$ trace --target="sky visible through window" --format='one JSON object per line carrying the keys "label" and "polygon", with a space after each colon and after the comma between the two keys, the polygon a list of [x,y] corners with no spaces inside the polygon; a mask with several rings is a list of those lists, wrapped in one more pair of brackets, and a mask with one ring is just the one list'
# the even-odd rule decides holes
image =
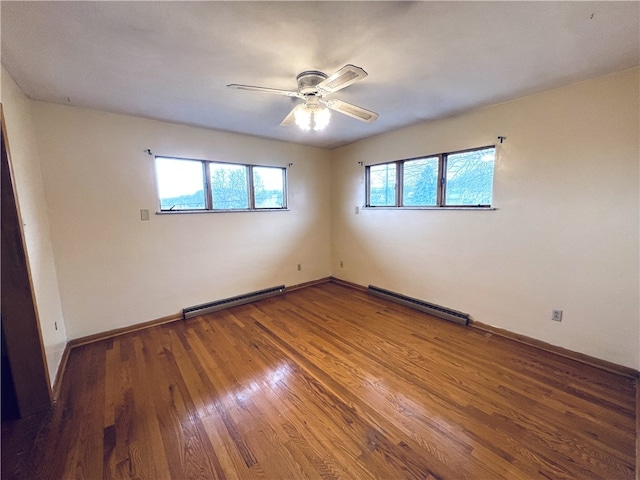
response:
{"label": "sky visible through window", "polygon": [[[160,203],[160,209],[164,211],[197,210],[234,210],[279,209],[286,208],[285,168],[273,167],[160,157],[156,157],[156,170]],[[207,192],[204,175],[206,170],[210,175]],[[249,180],[252,173],[253,183]]]}
{"label": "sky visible through window", "polygon": [[202,162],[198,161],[180,160],[165,158],[156,158],[156,167],[159,193],[162,198],[193,194],[203,189],[203,175]]}
{"label": "sky visible through window", "polygon": [[[164,197],[171,197],[188,194],[193,194],[202,189],[202,184],[203,174],[201,161],[195,161],[178,159],[162,158],[157,158],[156,163],[157,167],[158,187],[160,195]],[[265,174],[263,169],[263,173],[261,177],[264,184],[265,189],[270,190],[282,188],[282,176],[278,174]],[[272,170],[271,166],[266,168]]]}

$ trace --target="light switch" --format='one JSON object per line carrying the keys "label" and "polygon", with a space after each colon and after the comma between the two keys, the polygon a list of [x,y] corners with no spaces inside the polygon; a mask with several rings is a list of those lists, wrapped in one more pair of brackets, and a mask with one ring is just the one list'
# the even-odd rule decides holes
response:
{"label": "light switch", "polygon": [[140,217],[142,221],[149,221],[149,210],[147,209],[141,209],[140,212]]}

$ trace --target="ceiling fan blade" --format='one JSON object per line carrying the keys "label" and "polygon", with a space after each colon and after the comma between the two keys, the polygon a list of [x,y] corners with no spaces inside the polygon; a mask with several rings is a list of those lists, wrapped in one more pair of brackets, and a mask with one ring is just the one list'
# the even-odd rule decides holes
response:
{"label": "ceiling fan blade", "polygon": [[284,119],[281,123],[280,126],[290,126],[294,124],[295,124],[295,112],[300,108],[304,106],[304,104],[299,104],[294,107]]}
{"label": "ceiling fan blade", "polygon": [[329,99],[327,100],[321,99],[321,102],[325,104],[330,109],[368,123],[375,121],[379,116],[377,113],[370,111],[358,106],[336,99]]}
{"label": "ceiling fan blade", "polygon": [[230,84],[226,87],[243,90],[254,91],[264,93],[282,95],[292,97],[296,97],[301,98],[301,96],[298,92],[285,90],[262,87],[245,85],[237,84]]}
{"label": "ceiling fan blade", "polygon": [[362,68],[349,64],[343,67],[317,85],[317,89],[324,94],[332,93],[348,86],[368,76],[368,75]]}

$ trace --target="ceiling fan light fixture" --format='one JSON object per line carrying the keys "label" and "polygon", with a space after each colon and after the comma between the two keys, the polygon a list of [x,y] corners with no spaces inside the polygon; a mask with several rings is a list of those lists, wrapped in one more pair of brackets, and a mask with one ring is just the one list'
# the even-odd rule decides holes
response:
{"label": "ceiling fan light fixture", "polygon": [[360,107],[335,98],[329,99],[325,97],[354,83],[368,76],[362,68],[353,65],[347,64],[329,77],[325,73],[315,70],[310,70],[300,73],[296,78],[298,86],[297,91],[293,91],[239,84],[228,84],[230,88],[280,95],[301,99],[304,103],[297,103],[279,125],[284,126],[289,126],[296,124],[301,129],[307,131],[311,130],[318,131],[322,130],[328,126],[331,116],[330,109],[364,122],[370,123],[378,118],[378,114]]}
{"label": "ceiling fan light fixture", "polygon": [[328,125],[330,118],[330,111],[326,108],[313,105],[305,105],[296,110],[294,114],[296,125],[303,130],[308,131],[312,129],[316,131],[323,130]]}
{"label": "ceiling fan light fixture", "polygon": [[330,118],[331,114],[329,109],[322,107],[320,107],[315,110],[313,117],[314,121],[314,130],[318,131],[319,130],[323,130],[329,123]]}
{"label": "ceiling fan light fixture", "polygon": [[311,113],[306,105],[302,107],[297,109],[294,114],[295,116],[295,122],[298,127],[303,130],[307,131],[311,129]]}

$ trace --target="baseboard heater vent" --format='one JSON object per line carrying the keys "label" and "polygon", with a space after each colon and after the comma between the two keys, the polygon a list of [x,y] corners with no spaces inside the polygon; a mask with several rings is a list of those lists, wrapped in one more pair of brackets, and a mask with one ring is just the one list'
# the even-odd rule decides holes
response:
{"label": "baseboard heater vent", "polygon": [[286,289],[285,285],[274,287],[224,299],[190,307],[183,309],[183,319],[187,319],[213,312],[232,307],[249,303],[266,298],[278,295],[285,293]]}
{"label": "baseboard heater vent", "polygon": [[469,314],[464,313],[417,299],[376,287],[369,284],[368,289],[369,294],[395,302],[418,310],[447,320],[464,325],[468,325],[469,319]]}

